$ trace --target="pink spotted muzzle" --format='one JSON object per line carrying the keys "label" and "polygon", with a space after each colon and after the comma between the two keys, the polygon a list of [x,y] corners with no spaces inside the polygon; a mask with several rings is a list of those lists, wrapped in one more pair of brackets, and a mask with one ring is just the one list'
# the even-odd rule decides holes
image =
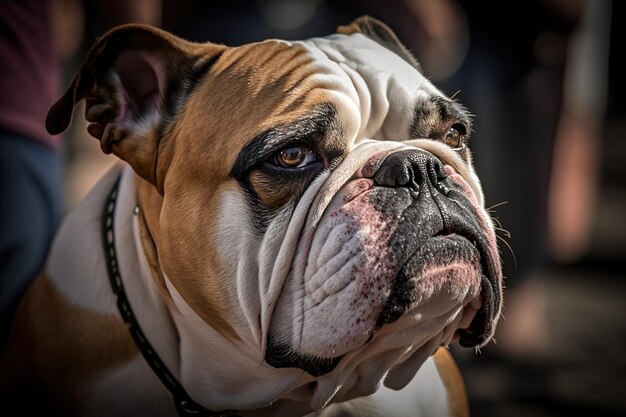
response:
{"label": "pink spotted muzzle", "polygon": [[493,336],[501,305],[501,269],[493,226],[465,178],[431,153],[418,149],[407,149],[388,154],[372,156],[332,199],[309,241],[300,242],[300,257],[294,261],[305,272],[299,277],[290,276],[287,281],[299,283],[286,289],[278,301],[274,317],[290,316],[290,323],[277,319],[272,325],[265,360],[274,367],[299,367],[314,376],[323,375],[333,370],[345,355],[350,355],[371,343],[378,343],[382,349],[391,349],[405,344],[408,350],[430,338],[437,337],[446,342],[457,340],[463,346],[470,347],[485,344]]}

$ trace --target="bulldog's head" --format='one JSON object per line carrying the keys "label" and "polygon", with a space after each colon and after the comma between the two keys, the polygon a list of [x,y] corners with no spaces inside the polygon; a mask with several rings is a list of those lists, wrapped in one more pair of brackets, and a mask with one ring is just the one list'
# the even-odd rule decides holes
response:
{"label": "bulldog's head", "polygon": [[[295,42],[272,40],[237,47],[191,43],[154,28],[132,24],[109,32],[92,48],[69,90],[50,111],[46,127],[55,134],[67,129],[75,104],[85,98],[89,133],[100,140],[102,149],[127,161],[144,181],[139,188],[139,199],[146,226],[145,251],[152,254],[154,278],[170,306],[181,335],[181,377],[191,395],[204,406],[251,408],[280,399],[305,400],[317,409],[333,398],[344,399],[373,392],[384,378],[387,386],[402,388],[436,347],[458,341],[465,347],[481,346],[492,337],[501,306],[501,269],[492,222],[484,209],[481,187],[473,168],[467,141],[471,131],[470,115],[461,105],[437,90],[421,72],[416,61],[385,24],[364,16],[330,36]],[[220,382],[234,374],[243,380],[234,393]]]}

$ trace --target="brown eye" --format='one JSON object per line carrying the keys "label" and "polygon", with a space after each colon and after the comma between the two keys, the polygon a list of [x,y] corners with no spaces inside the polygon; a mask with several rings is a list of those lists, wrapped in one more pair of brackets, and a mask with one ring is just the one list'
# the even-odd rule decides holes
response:
{"label": "brown eye", "polygon": [[312,150],[305,146],[301,145],[293,145],[284,148],[275,155],[273,160],[275,164],[283,168],[301,168],[317,161],[317,155]]}
{"label": "brown eye", "polygon": [[464,134],[462,133],[463,129],[461,126],[452,126],[448,131],[445,136],[445,143],[449,146],[454,149],[462,149],[464,146]]}

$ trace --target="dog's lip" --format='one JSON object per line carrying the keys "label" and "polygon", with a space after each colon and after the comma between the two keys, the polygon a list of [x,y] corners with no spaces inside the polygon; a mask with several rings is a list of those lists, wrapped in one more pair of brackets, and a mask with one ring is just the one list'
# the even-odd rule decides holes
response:
{"label": "dog's lip", "polygon": [[481,279],[481,290],[482,306],[477,312],[469,327],[459,331],[460,338],[459,344],[464,347],[471,347],[483,345],[492,335],[497,318],[501,301],[499,270],[496,264],[496,257],[490,250],[485,236],[477,246],[480,254],[482,272]]}
{"label": "dog's lip", "polygon": [[496,321],[501,301],[501,297],[499,283],[499,276],[497,271],[496,260],[485,241],[481,239],[482,244],[473,241],[480,254],[480,263],[482,271],[481,278],[481,307],[476,313],[471,323],[467,328],[458,330],[459,344],[464,347],[471,347],[480,346],[487,342],[492,335]]}
{"label": "dog's lip", "polygon": [[[463,329],[459,329],[455,337],[463,347],[472,347],[484,344],[491,336],[496,320],[500,300],[498,275],[495,256],[490,252],[487,238],[482,231],[477,234],[466,231],[462,234],[457,231],[441,230],[426,241],[419,248],[436,238],[460,238],[473,246],[479,253],[481,272],[480,294],[481,306],[476,312],[469,326]],[[394,319],[385,318],[385,312],[389,309],[398,308],[393,306],[394,301],[390,295],[375,328],[392,323]],[[402,267],[394,279],[394,287],[398,282],[402,272]],[[399,317],[405,312],[400,312]]]}
{"label": "dog's lip", "polygon": [[481,278],[481,290],[482,306],[476,313],[472,321],[468,327],[457,331],[458,343],[464,347],[474,347],[483,345],[491,336],[493,332],[493,328],[496,314],[494,289],[489,279],[483,274]]}
{"label": "dog's lip", "polygon": [[267,347],[264,359],[266,363],[275,368],[291,368],[296,367],[301,369],[313,376],[318,377],[326,374],[334,370],[345,355],[326,358],[325,357],[300,354],[288,345],[275,341],[271,335],[268,338]]}

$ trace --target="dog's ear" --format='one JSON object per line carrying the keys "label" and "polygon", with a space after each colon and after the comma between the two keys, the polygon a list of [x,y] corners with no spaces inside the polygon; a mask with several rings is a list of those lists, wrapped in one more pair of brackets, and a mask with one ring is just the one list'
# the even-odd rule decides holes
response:
{"label": "dog's ear", "polygon": [[224,48],[220,45],[190,43],[169,33],[147,25],[131,24],[118,27],[108,32],[91,48],[67,91],[49,110],[46,120],[46,128],[50,134],[60,134],[69,127],[75,107],[81,100],[86,99],[85,116],[90,124],[87,129],[90,135],[100,140],[102,150],[106,153],[112,152],[129,163],[139,175],[156,185],[155,166],[160,138],[168,123],[180,109],[192,89],[207,67]]}
{"label": "dog's ear", "polygon": [[394,52],[418,70],[422,71],[417,60],[413,55],[399,39],[395,33],[384,23],[377,19],[370,16],[365,15],[356,19],[348,25],[339,26],[336,31],[342,34],[349,35],[355,33],[361,33],[378,43]]}

